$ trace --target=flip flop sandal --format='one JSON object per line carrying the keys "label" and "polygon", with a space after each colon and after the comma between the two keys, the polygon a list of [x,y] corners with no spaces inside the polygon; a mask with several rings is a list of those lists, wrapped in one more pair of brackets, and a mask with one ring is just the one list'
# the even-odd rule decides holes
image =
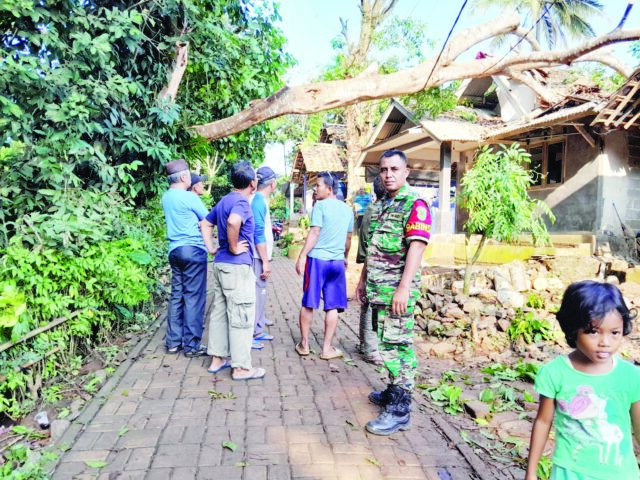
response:
{"label": "flip flop sandal", "polygon": [[240,377],[236,377],[232,375],[232,379],[235,381],[243,381],[255,379],[260,379],[264,377],[266,373],[265,369],[261,368],[252,368],[249,375]]}
{"label": "flip flop sandal", "polygon": [[295,347],[295,351],[301,356],[308,356],[310,353],[308,349],[306,350],[302,347],[300,343],[297,343]]}
{"label": "flip flop sandal", "polygon": [[324,360],[328,360],[335,359],[343,357],[343,353],[340,349],[336,348],[335,349],[335,353],[327,355],[320,354],[320,359]]}
{"label": "flip flop sandal", "polygon": [[258,341],[253,341],[252,343],[252,347],[250,347],[254,350],[260,350],[264,349],[264,345]]}
{"label": "flip flop sandal", "polygon": [[224,369],[229,368],[231,367],[230,363],[229,363],[225,360],[223,364],[221,364],[218,368],[214,369],[208,369],[207,371],[212,374],[215,374],[219,372]]}
{"label": "flip flop sandal", "polygon": [[256,341],[272,341],[274,338],[274,336],[266,332],[263,332],[253,337],[253,340]]}

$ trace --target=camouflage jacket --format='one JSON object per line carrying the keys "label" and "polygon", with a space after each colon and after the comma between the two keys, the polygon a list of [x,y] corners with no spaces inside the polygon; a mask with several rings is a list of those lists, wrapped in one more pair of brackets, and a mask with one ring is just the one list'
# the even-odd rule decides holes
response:
{"label": "camouflage jacket", "polygon": [[[370,302],[376,304],[390,304],[394,293],[400,282],[406,263],[406,257],[410,242],[414,240],[427,242],[430,238],[431,219],[427,203],[416,194],[406,183],[395,197],[384,199],[370,206],[372,210],[366,261],[367,269],[367,296]],[[410,305],[414,304],[419,294],[420,268],[415,277],[410,290]]]}

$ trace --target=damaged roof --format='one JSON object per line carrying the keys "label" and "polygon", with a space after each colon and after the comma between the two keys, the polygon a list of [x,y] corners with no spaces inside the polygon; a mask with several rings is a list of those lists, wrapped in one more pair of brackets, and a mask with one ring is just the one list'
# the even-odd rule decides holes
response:
{"label": "damaged roof", "polygon": [[343,172],[344,168],[342,159],[344,155],[344,148],[334,144],[324,143],[317,143],[308,145],[301,145],[298,150],[295,160],[292,175],[292,183],[300,183],[302,179],[302,175],[308,172],[321,172],[325,171],[332,172]]}

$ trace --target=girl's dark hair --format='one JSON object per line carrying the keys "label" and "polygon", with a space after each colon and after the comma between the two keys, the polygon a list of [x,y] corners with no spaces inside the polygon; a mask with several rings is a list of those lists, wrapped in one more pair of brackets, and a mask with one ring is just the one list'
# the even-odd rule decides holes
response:
{"label": "girl's dark hair", "polygon": [[582,329],[587,330],[599,326],[607,314],[615,310],[619,312],[623,320],[623,335],[628,335],[632,328],[632,321],[637,315],[636,310],[630,311],[627,306],[619,289],[614,284],[596,282],[591,280],[587,280],[574,283],[568,286],[564,294],[560,308],[556,316],[569,346],[575,349],[578,331]]}
{"label": "girl's dark hair", "polygon": [[230,179],[232,184],[234,188],[239,189],[244,189],[250,185],[251,181],[255,180],[256,176],[255,172],[252,166],[249,162],[245,161],[240,161],[232,166],[230,175]]}
{"label": "girl's dark hair", "polygon": [[338,188],[339,182],[338,178],[333,173],[326,171],[328,172],[322,172],[317,175],[318,178],[322,178],[323,183],[332,189],[332,192],[336,193]]}

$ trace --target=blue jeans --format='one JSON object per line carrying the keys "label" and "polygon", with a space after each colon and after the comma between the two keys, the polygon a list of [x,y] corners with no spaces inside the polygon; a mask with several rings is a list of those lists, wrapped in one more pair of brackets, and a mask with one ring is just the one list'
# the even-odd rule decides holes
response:
{"label": "blue jeans", "polygon": [[198,350],[201,344],[206,298],[207,252],[201,248],[193,246],[182,246],[174,249],[169,253],[169,260],[172,274],[167,323],[166,344],[167,348],[182,347],[185,351]]}

